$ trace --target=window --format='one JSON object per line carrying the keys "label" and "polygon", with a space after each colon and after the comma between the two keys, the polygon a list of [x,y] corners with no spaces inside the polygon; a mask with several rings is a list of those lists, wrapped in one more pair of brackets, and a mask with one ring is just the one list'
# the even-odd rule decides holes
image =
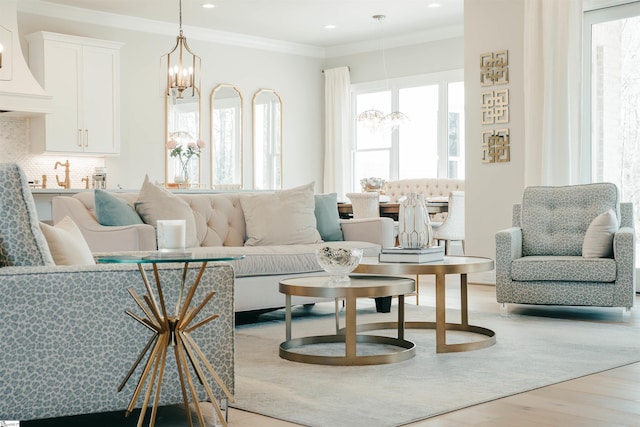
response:
{"label": "window", "polygon": [[[387,89],[387,81],[353,85],[354,123],[355,135],[352,150],[352,191],[359,191],[361,178],[375,177],[391,180],[415,178],[464,178],[464,87],[462,70],[391,80]],[[400,111],[409,117],[410,121],[396,129],[371,130],[356,120],[359,114],[371,108],[385,112]]]}
{"label": "window", "polygon": [[640,226],[640,118],[640,56],[640,3],[636,2],[620,6],[586,12],[584,18],[584,94],[584,107],[583,130],[584,142],[590,155],[590,177],[592,182],[613,182],[619,187],[621,202],[634,202],[636,229]]}

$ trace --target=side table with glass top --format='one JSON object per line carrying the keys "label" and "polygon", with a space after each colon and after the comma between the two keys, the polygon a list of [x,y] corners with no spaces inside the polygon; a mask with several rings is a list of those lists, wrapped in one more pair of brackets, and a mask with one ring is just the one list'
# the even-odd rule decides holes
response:
{"label": "side table with glass top", "polygon": [[[222,262],[240,260],[245,256],[221,256],[183,252],[154,252],[131,255],[105,255],[96,257],[97,263],[108,263],[137,264],[147,293],[140,298],[132,288],[128,292],[145,316],[140,316],[129,310],[125,310],[128,315],[145,327],[151,330],[153,334],[119,386],[118,391],[122,390],[137,368],[146,357],[143,370],[125,415],[132,412],[146,382],[150,377],[138,422],[138,427],[142,426],[152,392],[155,386],[155,397],[151,415],[150,426],[154,426],[167,353],[172,347],[175,354],[177,369],[189,426],[192,426],[187,390],[191,393],[200,425],[204,425],[204,419],[198,403],[197,394],[189,366],[194,370],[198,381],[204,388],[215,409],[218,420],[226,427],[226,415],[223,414],[204,373],[208,372],[231,403],[234,399],[232,395],[200,348],[191,336],[191,332],[216,319],[219,315],[213,314],[193,324],[198,315],[214,296],[214,292],[209,293],[198,305],[191,307],[196,290],[209,262]],[[161,283],[158,264],[177,263],[183,264],[175,310],[171,311],[167,306]],[[190,263],[199,263],[200,267],[192,283],[188,285],[187,280]],[[153,292],[152,286],[144,266],[151,265],[156,285],[156,293]]]}

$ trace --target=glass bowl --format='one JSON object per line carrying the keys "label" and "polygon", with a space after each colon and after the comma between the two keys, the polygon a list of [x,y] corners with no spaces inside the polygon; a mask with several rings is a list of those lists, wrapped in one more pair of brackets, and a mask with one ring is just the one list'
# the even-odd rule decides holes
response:
{"label": "glass bowl", "polygon": [[316,257],[319,264],[330,276],[330,282],[335,283],[350,282],[349,274],[357,267],[361,260],[363,255],[363,250],[356,248],[347,248],[327,246],[323,246],[316,250]]}

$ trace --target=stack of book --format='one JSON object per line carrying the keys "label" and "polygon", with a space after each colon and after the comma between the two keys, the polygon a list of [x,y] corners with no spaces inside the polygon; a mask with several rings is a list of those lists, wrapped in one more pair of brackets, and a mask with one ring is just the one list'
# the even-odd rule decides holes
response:
{"label": "stack of book", "polygon": [[412,248],[394,247],[382,248],[379,258],[380,262],[395,262],[418,263],[423,263],[443,260],[444,256],[444,246],[432,246],[434,247],[418,248]]}

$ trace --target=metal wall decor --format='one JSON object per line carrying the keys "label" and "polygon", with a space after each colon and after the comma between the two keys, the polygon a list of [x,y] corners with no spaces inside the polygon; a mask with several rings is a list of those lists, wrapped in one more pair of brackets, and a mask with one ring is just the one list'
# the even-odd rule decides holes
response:
{"label": "metal wall decor", "polygon": [[508,56],[508,51],[504,50],[503,51],[491,52],[480,55],[480,65],[481,69],[480,78],[481,86],[488,86],[505,84],[509,83]]}
{"label": "metal wall decor", "polygon": [[495,130],[482,131],[482,163],[510,162],[509,129],[499,129]]}
{"label": "metal wall decor", "polygon": [[[509,122],[509,88],[481,92],[481,125],[505,124]],[[482,87],[509,84],[508,50],[480,54],[480,83]],[[482,163],[498,163],[510,161],[510,140],[508,127],[501,129],[485,129],[481,130],[482,150],[481,159]]]}
{"label": "metal wall decor", "polygon": [[507,123],[509,122],[509,89],[502,89],[491,91],[481,93],[482,101],[482,124]]}

